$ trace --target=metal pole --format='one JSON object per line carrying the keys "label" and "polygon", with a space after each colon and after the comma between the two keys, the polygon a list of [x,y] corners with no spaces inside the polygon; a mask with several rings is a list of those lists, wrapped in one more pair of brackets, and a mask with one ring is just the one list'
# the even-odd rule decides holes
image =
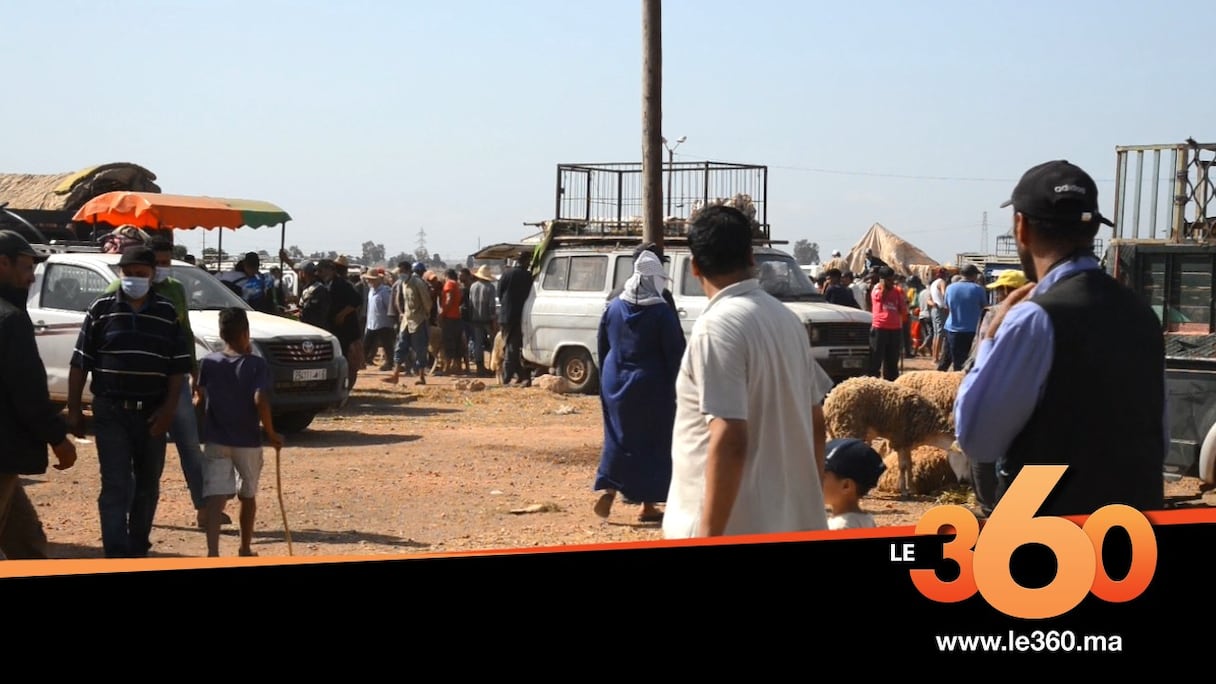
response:
{"label": "metal pole", "polygon": [[1126,154],[1121,150],[1117,150],[1116,167],[1116,175],[1114,205],[1114,238],[1122,238],[1123,213],[1124,195],[1125,175],[1123,163]]}
{"label": "metal pole", "polygon": [[1145,151],[1141,150],[1137,152],[1137,162],[1136,185],[1134,199],[1133,236],[1136,240],[1140,238],[1139,228],[1141,213],[1141,198],[1143,186],[1144,152]]}
{"label": "metal pole", "polygon": [[1150,237],[1156,239],[1158,212],[1158,199],[1161,192],[1160,174],[1161,150],[1157,148],[1154,152],[1153,183],[1153,190],[1151,202]]}
{"label": "metal pole", "polygon": [[661,9],[661,0],[643,0],[643,216],[643,241],[655,243],[661,250],[663,243],[662,216],[662,162],[661,147],[662,97],[661,76],[662,72]]}
{"label": "metal pole", "polygon": [[1171,229],[1171,236],[1174,242],[1181,242],[1185,236],[1183,232],[1185,221],[1186,189],[1188,158],[1187,148],[1183,146],[1177,146],[1174,151],[1175,170],[1174,191],[1174,204]]}
{"label": "metal pole", "polygon": [[671,216],[672,212],[672,184],[674,176],[674,148],[668,148],[668,164],[667,203],[667,216]]}

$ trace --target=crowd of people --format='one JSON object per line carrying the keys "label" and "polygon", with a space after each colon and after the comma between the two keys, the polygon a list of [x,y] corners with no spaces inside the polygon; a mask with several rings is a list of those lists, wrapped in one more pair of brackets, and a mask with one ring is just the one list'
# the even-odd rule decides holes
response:
{"label": "crowd of people", "polygon": [[[693,271],[709,301],[686,338],[671,305],[661,246],[639,249],[631,279],[607,304],[600,326],[604,446],[594,481],[596,515],[607,516],[617,496],[642,506],[642,520],[661,522],[666,539],[832,529],[873,524],[859,504],[883,470],[881,460],[866,442],[827,440],[822,403],[833,384],[815,360],[800,319],[758,284],[750,218],[730,206],[703,210],[688,232]],[[941,271],[923,294],[913,282],[902,285],[889,265],[876,263],[867,278],[865,298],[875,318],[873,372],[892,377],[892,359],[907,351],[906,324],[911,316],[931,321],[941,368],[967,369],[954,409],[958,442],[968,457],[994,470],[993,506],[1023,466],[1066,463],[1071,469],[1042,510],[1045,515],[1083,515],[1114,502],[1149,511],[1163,507],[1162,464],[1170,440],[1165,402],[1163,341],[1158,319],[1146,302],[1105,274],[1091,252],[1100,217],[1093,179],[1068,162],[1050,162],[1027,171],[1010,199],[1022,271],[988,284],[1006,295],[1000,306],[983,316],[984,291],[969,268],[952,284]],[[90,306],[71,363],[71,393],[65,417],[50,402],[30,319],[24,308],[38,253],[17,233],[0,235],[0,435],[10,447],[0,452],[0,549],[7,558],[46,558],[46,537],[19,478],[46,472],[48,445],[61,469],[72,468],[77,454],[69,435],[84,435],[80,396],[87,377],[92,376],[93,418],[103,488],[98,503],[106,557],[147,556],[168,438],[175,439],[212,556],[224,501],[240,499],[241,554],[249,556],[263,433],[272,446],[281,445],[265,403],[266,371],[250,352],[244,307],[219,313],[226,350],[195,359],[175,281],[163,267],[171,245],[119,239],[121,280]],[[425,383],[423,362],[432,326],[444,331],[440,373],[485,372],[464,350],[499,328],[506,342],[505,377],[524,385],[531,379],[520,362],[521,314],[533,281],[526,254],[495,283],[490,273],[449,270],[441,278],[418,263],[361,275],[362,296],[343,258],[294,265],[304,289],[283,311],[332,330],[352,360],[352,381],[372,348],[392,353],[393,381],[411,366]],[[250,298],[277,296],[252,282],[259,267],[254,254],[220,277]],[[831,301],[842,301],[855,284],[829,272],[825,289]],[[201,428],[206,448],[199,465],[188,465],[194,444]],[[202,426],[186,417],[191,395],[205,409]]]}

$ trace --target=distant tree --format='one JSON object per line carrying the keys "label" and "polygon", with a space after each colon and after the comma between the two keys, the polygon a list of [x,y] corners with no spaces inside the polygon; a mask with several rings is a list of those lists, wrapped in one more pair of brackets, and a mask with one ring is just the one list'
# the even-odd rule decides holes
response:
{"label": "distant tree", "polygon": [[420,261],[425,263],[429,261],[431,257],[427,249],[423,246],[419,246],[414,252],[414,256],[416,261]]}
{"label": "distant tree", "polygon": [[370,266],[383,263],[385,256],[385,249],[383,244],[378,244],[371,241],[367,241],[362,244],[362,253],[363,263]]}
{"label": "distant tree", "polygon": [[804,239],[801,239],[795,242],[793,249],[793,255],[799,265],[807,265],[819,262],[819,247],[817,243],[810,242]]}
{"label": "distant tree", "polygon": [[299,261],[305,259],[305,255],[301,249],[297,245],[293,245],[288,248],[288,254],[293,261]]}
{"label": "distant tree", "polygon": [[173,246],[173,259],[180,260],[184,260],[188,253],[188,250],[185,245],[177,244]]}
{"label": "distant tree", "polygon": [[416,262],[415,255],[404,252],[402,252],[388,259],[387,263],[391,266],[395,268],[398,264],[403,262],[411,264]]}

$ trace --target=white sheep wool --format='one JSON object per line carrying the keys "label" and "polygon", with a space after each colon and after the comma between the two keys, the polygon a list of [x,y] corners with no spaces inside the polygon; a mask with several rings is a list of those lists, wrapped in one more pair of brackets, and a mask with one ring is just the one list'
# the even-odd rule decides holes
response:
{"label": "white sheep wool", "polygon": [[812,409],[823,400],[832,383],[813,357],[802,322],[789,309],[763,291],[755,278],[726,287],[712,298],[693,326],[677,381],[677,415],[673,435],[673,465],[672,480],[664,516],[663,531],[665,539],[699,537],[706,482],[705,478],[710,422],[714,417],[748,421],[748,443],[742,483],[725,531],[726,535],[825,530],[828,524],[815,454]]}

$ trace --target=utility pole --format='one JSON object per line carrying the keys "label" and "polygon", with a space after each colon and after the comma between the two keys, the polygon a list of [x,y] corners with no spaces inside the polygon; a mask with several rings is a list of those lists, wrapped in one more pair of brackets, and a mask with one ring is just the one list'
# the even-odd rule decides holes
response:
{"label": "utility pole", "polygon": [[643,0],[643,169],[643,242],[653,242],[661,249],[663,245],[662,184],[662,105],[661,0]]}
{"label": "utility pole", "polygon": [[981,237],[982,243],[980,251],[981,254],[987,254],[988,236],[988,225],[987,212],[984,212],[983,215]]}

